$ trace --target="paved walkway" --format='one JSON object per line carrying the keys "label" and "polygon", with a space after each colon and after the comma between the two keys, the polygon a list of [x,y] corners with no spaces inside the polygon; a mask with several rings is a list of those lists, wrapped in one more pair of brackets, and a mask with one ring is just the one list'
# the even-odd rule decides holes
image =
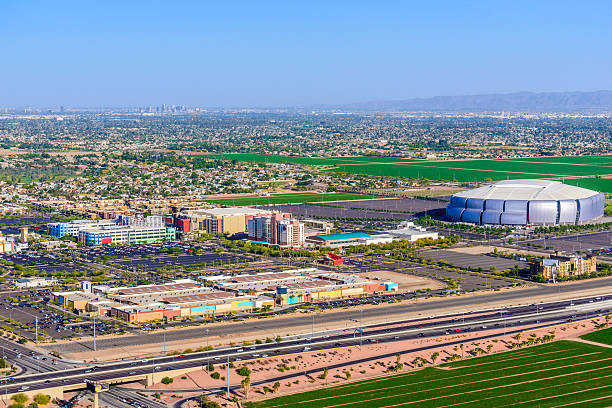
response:
{"label": "paved walkway", "polygon": [[575,338],[568,338],[567,340],[575,341],[584,343],[598,346],[608,348],[612,348],[612,345],[601,343],[596,342],[587,340],[577,337]]}

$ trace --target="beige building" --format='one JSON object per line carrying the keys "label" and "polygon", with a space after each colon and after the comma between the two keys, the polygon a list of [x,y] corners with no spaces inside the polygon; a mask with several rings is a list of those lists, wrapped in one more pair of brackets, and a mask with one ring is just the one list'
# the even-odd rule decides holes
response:
{"label": "beige building", "polygon": [[188,211],[181,215],[185,218],[189,218],[192,232],[198,232],[232,234],[247,232],[248,221],[253,217],[264,215],[272,214],[272,212],[267,210],[247,207],[238,207],[234,208],[224,208],[202,209]]}
{"label": "beige building", "polygon": [[541,260],[540,262],[534,264],[533,268],[534,274],[540,274],[547,280],[553,281],[596,272],[596,266],[597,264],[595,256],[587,256],[583,257],[577,256],[566,256],[558,252],[549,258]]}

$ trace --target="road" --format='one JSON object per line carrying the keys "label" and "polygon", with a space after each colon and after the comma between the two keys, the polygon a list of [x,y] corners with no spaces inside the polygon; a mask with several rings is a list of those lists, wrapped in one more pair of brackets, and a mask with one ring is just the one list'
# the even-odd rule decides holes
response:
{"label": "road", "polygon": [[[473,296],[467,295],[456,297],[448,297],[416,303],[381,304],[373,308],[339,310],[316,315],[315,327],[351,325],[356,319],[373,320],[384,316],[389,320],[410,312],[415,312],[427,315],[441,308],[451,309],[461,307],[472,310],[477,309],[490,302],[505,302],[511,304],[530,302],[530,298],[537,296],[568,294],[577,291],[598,289],[603,293],[612,292],[612,277],[603,279],[579,281],[571,284],[550,286],[542,285],[508,291],[503,291]],[[312,314],[296,314],[282,318],[256,319],[245,320],[241,322],[197,327],[165,332],[165,341],[169,342],[197,338],[204,338],[204,329],[208,328],[210,337],[257,332],[266,332],[269,337],[284,336],[295,328],[309,326],[312,322]],[[164,332],[158,331],[127,336],[96,339],[97,350],[133,346],[143,344],[164,343]],[[87,339],[68,343],[44,345],[44,349],[56,351],[61,354],[94,350],[92,340]]]}
{"label": "road", "polygon": [[22,368],[27,373],[39,373],[52,371],[56,371],[60,369],[74,368],[75,364],[71,364],[55,358],[51,356],[31,351],[30,349],[25,346],[11,342],[5,339],[0,338],[0,356],[4,358],[7,362]]}
{"label": "road", "polygon": [[325,350],[340,347],[360,345],[364,343],[375,342],[381,343],[425,337],[434,337],[452,333],[467,332],[483,333],[480,338],[499,336],[494,331],[503,327],[507,334],[515,333],[534,326],[546,327],[571,320],[578,320],[610,313],[612,309],[612,292],[605,296],[515,307],[502,309],[492,309],[485,312],[449,315],[436,320],[424,319],[413,319],[390,325],[385,323],[362,327],[363,331],[359,333],[353,329],[327,335],[322,334],[311,338],[302,338],[245,347],[238,346],[178,356],[171,356],[139,361],[127,361],[87,368],[71,369],[37,374],[17,376],[6,383],[0,384],[0,395],[4,392],[12,393],[26,390],[32,390],[83,383],[86,379],[101,382],[123,377],[145,375],[183,368],[202,367],[210,363],[234,362],[310,351]]}

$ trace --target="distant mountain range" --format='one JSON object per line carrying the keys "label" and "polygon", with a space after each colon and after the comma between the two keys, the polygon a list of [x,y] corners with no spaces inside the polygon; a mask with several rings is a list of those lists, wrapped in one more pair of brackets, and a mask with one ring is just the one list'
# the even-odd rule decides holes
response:
{"label": "distant mountain range", "polygon": [[545,93],[523,92],[504,94],[494,94],[459,96],[440,96],[429,98],[418,98],[396,101],[379,101],[341,105],[327,108],[368,111],[448,111],[459,112],[463,111],[478,112],[591,112],[612,111],[612,91],[603,90],[591,92],[549,92]]}

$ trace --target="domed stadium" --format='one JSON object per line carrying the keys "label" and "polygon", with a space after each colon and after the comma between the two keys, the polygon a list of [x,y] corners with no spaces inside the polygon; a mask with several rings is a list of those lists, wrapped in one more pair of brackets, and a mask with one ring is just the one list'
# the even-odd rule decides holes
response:
{"label": "domed stadium", "polygon": [[462,192],[452,195],[446,210],[447,218],[454,221],[494,225],[554,225],[583,224],[603,216],[605,200],[604,194],[595,191],[561,183],[557,181],[545,180],[525,179],[527,180],[508,180]]}

